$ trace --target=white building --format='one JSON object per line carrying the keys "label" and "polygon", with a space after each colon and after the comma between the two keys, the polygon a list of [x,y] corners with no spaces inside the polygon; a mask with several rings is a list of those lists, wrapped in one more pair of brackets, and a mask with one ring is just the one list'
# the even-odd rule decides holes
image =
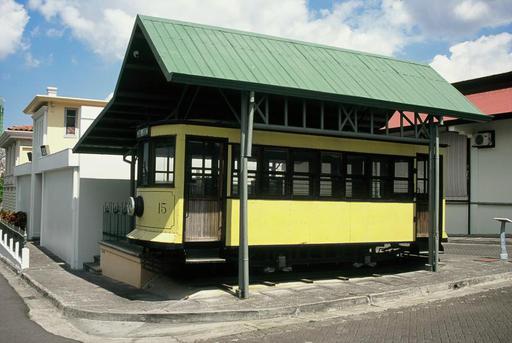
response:
{"label": "white building", "polygon": [[102,211],[105,202],[126,200],[130,194],[129,164],[124,162],[120,156],[77,154],[72,153],[73,147],[81,136],[106,105],[107,101],[57,96],[57,89],[49,86],[47,95],[36,95],[23,112],[33,117],[33,149],[32,162],[17,166],[14,173],[17,180],[17,210],[27,211],[28,217],[27,231],[29,238],[40,238],[40,244],[54,253],[75,269],[82,268],[83,262],[92,261],[93,256],[100,254],[98,242],[102,239]]}
{"label": "white building", "polygon": [[512,72],[511,72],[455,83],[454,85],[485,114],[494,116],[493,120],[487,123],[466,123],[454,120],[445,122],[449,131],[440,135],[441,142],[447,144],[446,153],[447,164],[444,169],[446,200],[446,229],[449,235],[496,235],[499,231],[499,224],[492,219],[496,217],[505,217],[512,218],[512,183],[510,177],[512,169]]}
{"label": "white building", "polygon": [[32,150],[32,125],[24,125],[22,126],[13,126],[4,131],[0,137],[0,148],[5,149],[5,169],[4,174],[2,208],[7,210],[16,211],[16,179],[14,176],[14,172],[15,166],[28,162],[30,157],[29,156]]}

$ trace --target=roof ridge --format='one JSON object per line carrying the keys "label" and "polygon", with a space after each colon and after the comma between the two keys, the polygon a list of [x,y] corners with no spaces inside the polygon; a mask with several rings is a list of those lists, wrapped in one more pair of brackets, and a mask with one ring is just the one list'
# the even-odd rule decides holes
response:
{"label": "roof ridge", "polygon": [[318,43],[299,40],[297,39],[287,38],[260,33],[224,27],[197,23],[173,19],[150,16],[138,14],[137,17],[141,18],[141,20],[149,20],[170,23],[193,27],[211,29],[248,36],[258,37],[268,39],[302,45],[328,49],[350,53],[357,55],[363,55],[397,61],[398,62],[408,63],[431,68],[430,64],[410,60],[402,59],[384,55],[362,51],[344,48]]}

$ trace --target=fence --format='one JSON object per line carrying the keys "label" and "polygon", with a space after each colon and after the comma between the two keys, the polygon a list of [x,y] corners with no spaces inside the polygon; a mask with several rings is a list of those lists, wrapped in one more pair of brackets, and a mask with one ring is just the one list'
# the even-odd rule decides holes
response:
{"label": "fence", "polygon": [[29,250],[26,246],[26,232],[12,225],[2,221],[0,221],[0,254],[15,265],[21,270],[29,267]]}
{"label": "fence", "polygon": [[127,240],[126,236],[131,230],[133,226],[133,217],[127,214],[127,202],[108,202],[104,204],[103,213],[103,240],[108,241],[125,241]]}

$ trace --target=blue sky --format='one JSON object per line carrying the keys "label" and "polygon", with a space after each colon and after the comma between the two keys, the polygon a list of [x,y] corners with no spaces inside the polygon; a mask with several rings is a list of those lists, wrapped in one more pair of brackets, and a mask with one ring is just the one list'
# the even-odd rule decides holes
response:
{"label": "blue sky", "polygon": [[16,124],[31,124],[31,118],[21,112],[35,94],[44,94],[47,86],[58,86],[60,95],[104,99],[112,92],[119,72],[121,61],[135,14],[142,13],[241,29],[329,44],[359,50],[363,50],[431,64],[442,75],[450,81],[465,79],[512,70],[512,1],[482,1],[472,0],[450,1],[437,0],[427,1],[411,0],[404,2],[392,0],[348,1],[322,0],[255,0],[234,2],[230,0],[154,0],[150,1],[92,0],[85,1],[67,0],[0,0],[0,22],[4,23],[2,37],[7,37],[7,43],[0,43],[0,96],[5,99],[6,115],[4,128]]}

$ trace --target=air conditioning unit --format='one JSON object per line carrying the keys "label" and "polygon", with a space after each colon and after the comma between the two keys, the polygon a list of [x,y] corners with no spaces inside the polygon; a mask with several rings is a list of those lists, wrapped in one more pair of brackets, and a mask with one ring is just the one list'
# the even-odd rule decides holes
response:
{"label": "air conditioning unit", "polygon": [[491,148],[495,147],[495,135],[494,131],[482,131],[477,133],[474,137],[474,145],[472,146],[479,148]]}

